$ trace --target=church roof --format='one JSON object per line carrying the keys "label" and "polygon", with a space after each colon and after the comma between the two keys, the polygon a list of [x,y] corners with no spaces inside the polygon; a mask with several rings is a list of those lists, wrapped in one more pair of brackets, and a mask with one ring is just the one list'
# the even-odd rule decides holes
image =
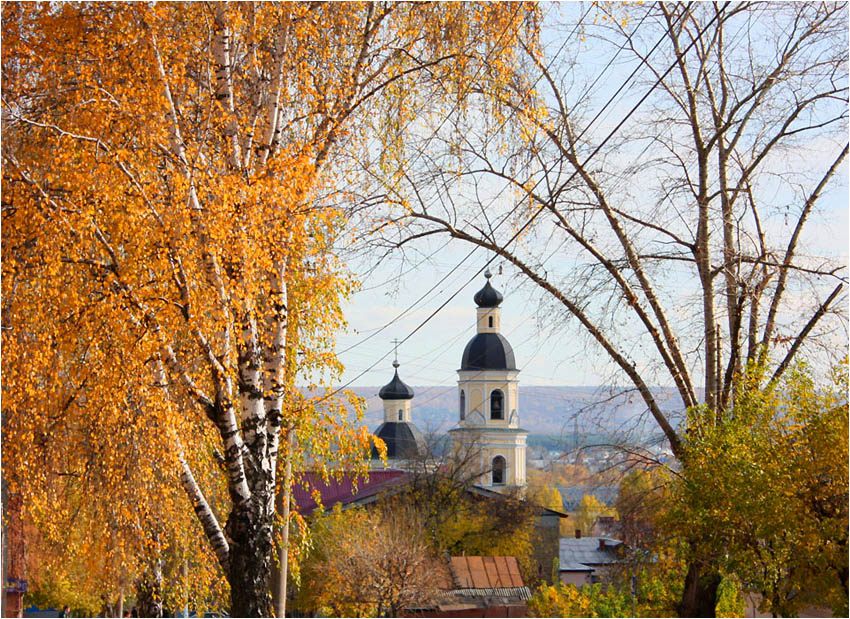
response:
{"label": "church roof", "polygon": [[397,369],[398,365],[397,362],[393,364],[396,368],[393,379],[386,385],[381,388],[378,394],[382,400],[397,400],[412,399],[414,396],[414,391],[399,378]]}
{"label": "church roof", "polygon": [[465,347],[462,358],[461,370],[516,370],[516,365],[513,351],[507,339],[499,333],[477,333]]}
{"label": "church roof", "polygon": [[[425,455],[427,450],[424,436],[413,423],[402,421],[394,421],[381,424],[374,434],[386,443],[387,459],[402,458],[412,458]],[[379,458],[377,450],[373,445],[372,450],[372,458]]]}
{"label": "church roof", "polygon": [[489,279],[489,271],[487,274],[487,281],[484,287],[475,294],[473,298],[479,308],[491,308],[499,306],[503,299],[503,295],[493,287],[491,285]]}

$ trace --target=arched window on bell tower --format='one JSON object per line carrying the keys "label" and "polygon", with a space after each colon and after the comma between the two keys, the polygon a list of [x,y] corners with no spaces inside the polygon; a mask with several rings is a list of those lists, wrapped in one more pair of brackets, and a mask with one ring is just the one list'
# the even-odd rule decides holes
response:
{"label": "arched window on bell tower", "polygon": [[489,316],[488,319],[488,324],[489,328],[493,328],[494,324],[494,321],[493,316]]}
{"label": "arched window on bell tower", "polygon": [[490,418],[494,420],[499,420],[504,419],[504,397],[501,390],[497,389],[491,392],[490,401]]}
{"label": "arched window on bell tower", "polygon": [[500,456],[496,456],[492,462],[492,485],[505,485],[506,462],[504,457]]}
{"label": "arched window on bell tower", "polygon": [[463,420],[465,419],[465,412],[466,404],[465,391],[461,389],[460,394],[459,409],[460,415],[460,419]]}

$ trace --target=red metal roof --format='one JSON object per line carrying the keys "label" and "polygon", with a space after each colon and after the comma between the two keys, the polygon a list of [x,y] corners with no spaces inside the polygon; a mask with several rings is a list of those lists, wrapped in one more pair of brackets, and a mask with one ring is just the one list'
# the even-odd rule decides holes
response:
{"label": "red metal roof", "polygon": [[451,568],[459,588],[486,589],[524,587],[516,557],[510,556],[487,557],[475,556],[462,556],[458,557],[451,557]]}
{"label": "red metal roof", "polygon": [[293,498],[296,504],[298,512],[303,515],[310,515],[318,506],[313,496],[314,489],[318,491],[324,509],[329,509],[337,503],[347,504],[367,497],[376,494],[389,487],[394,486],[405,473],[398,470],[388,470],[384,471],[370,471],[364,475],[355,477],[354,473],[345,473],[338,479],[330,478],[326,484],[319,474],[314,472],[305,472],[298,474],[296,483],[293,489]]}

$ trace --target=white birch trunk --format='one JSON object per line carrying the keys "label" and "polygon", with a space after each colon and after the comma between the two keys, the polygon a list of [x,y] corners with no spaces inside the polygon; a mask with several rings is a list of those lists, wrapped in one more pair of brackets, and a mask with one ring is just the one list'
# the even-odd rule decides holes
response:
{"label": "white birch trunk", "polygon": [[265,129],[260,146],[257,163],[258,170],[265,165],[268,158],[273,152],[279,139],[281,109],[280,102],[283,80],[286,37],[284,32],[276,42],[276,53],[277,63],[271,86],[269,101],[266,108],[266,118]]}
{"label": "white birch trunk", "polygon": [[221,103],[228,118],[224,124],[223,130],[225,141],[229,143],[231,148],[227,155],[227,162],[232,170],[239,170],[241,158],[238,125],[234,109],[231,67],[231,35],[226,12],[227,7],[226,3],[222,2],[216,6],[215,23],[216,32],[213,43],[213,55],[215,62],[216,89],[215,94],[216,99]]}
{"label": "white birch trunk", "polygon": [[[180,476],[181,484],[192,503],[193,509],[201,524],[205,534],[223,570],[227,575],[229,568],[229,544],[217,520],[194,477],[185,456],[181,441],[172,428],[170,435],[180,467]],[[166,401],[171,401],[169,392],[167,379],[162,359],[158,358],[155,362],[153,370],[155,384],[163,390]]]}
{"label": "white birch trunk", "polygon": [[[269,343],[266,348],[265,367],[265,396],[264,400],[267,438],[267,463],[271,476],[273,488],[275,483],[277,460],[285,391],[285,353],[287,334],[287,295],[284,264],[279,264],[272,276],[272,300],[275,310],[269,326]],[[270,500],[274,500],[273,495]]]}
{"label": "white birch trunk", "polygon": [[250,309],[244,318],[239,353],[239,386],[242,433],[249,455],[246,467],[249,474],[249,483],[254,494],[262,494],[268,491],[266,487],[268,468],[266,454],[266,433],[263,378],[256,325]]}

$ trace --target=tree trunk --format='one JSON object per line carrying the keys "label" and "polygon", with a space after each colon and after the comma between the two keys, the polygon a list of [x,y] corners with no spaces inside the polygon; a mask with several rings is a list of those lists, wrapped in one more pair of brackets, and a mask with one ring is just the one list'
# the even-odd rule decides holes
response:
{"label": "tree trunk", "polygon": [[288,549],[290,506],[291,497],[290,492],[292,471],[291,455],[295,430],[289,429],[287,433],[287,449],[284,456],[285,460],[283,481],[281,488],[276,496],[276,510],[283,520],[283,528],[281,532],[281,540],[278,550],[279,563],[273,570],[272,590],[276,617],[285,618],[287,596],[288,560]]}
{"label": "tree trunk", "polygon": [[228,536],[231,540],[229,572],[228,580],[231,588],[231,617],[272,617],[272,604],[269,588],[273,535],[273,522],[272,515],[265,512],[266,501],[253,502],[250,510],[235,511],[231,514],[226,527]]}
{"label": "tree trunk", "polygon": [[136,605],[139,617],[149,617],[158,618],[163,616],[162,609],[162,574],[160,561],[157,559],[151,570],[142,577],[136,581]]}
{"label": "tree trunk", "polygon": [[721,579],[720,574],[710,565],[695,560],[690,562],[681,599],[677,607],[679,617],[715,617],[715,612],[718,590]]}
{"label": "tree trunk", "polygon": [[185,558],[181,564],[181,578],[184,590],[183,603],[183,617],[189,617],[189,602],[190,598],[189,593],[189,577],[188,562]]}

